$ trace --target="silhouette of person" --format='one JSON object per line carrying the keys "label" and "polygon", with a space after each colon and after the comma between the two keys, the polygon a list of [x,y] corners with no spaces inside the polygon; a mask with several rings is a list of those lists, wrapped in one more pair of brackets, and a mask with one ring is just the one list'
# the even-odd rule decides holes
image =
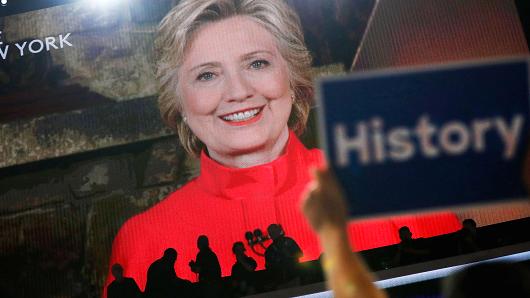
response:
{"label": "silhouette of person", "polygon": [[246,250],[244,246],[243,242],[235,242],[233,245],[232,250],[236,258],[236,261],[232,267],[231,274],[235,296],[242,296],[247,294],[251,294],[254,290],[254,284],[253,273],[257,266],[257,262],[253,258],[246,255],[245,252]]}
{"label": "silhouette of person", "polygon": [[400,239],[402,243],[408,242],[412,240],[413,240],[411,231],[410,230],[407,226],[402,226],[398,231]]}
{"label": "silhouette of person", "polygon": [[133,278],[125,277],[123,275],[123,267],[117,263],[111,266],[111,272],[115,279],[107,288],[107,298],[137,298],[141,297],[141,292],[137,284]]}
{"label": "silhouette of person", "polygon": [[421,247],[421,239],[412,239],[412,233],[407,226],[402,226],[398,231],[401,242],[398,245],[398,250],[395,263],[399,265],[403,265],[410,264],[422,261],[429,254],[428,250]]}
{"label": "silhouette of person", "polygon": [[174,267],[177,257],[177,252],[174,248],[169,248],[164,251],[163,256],[152,263],[147,272],[147,280],[144,297],[151,298],[157,298],[176,297],[180,296],[187,297],[191,296],[191,282],[177,277]]}
{"label": "silhouette of person", "polygon": [[457,233],[457,249],[459,254],[469,253],[478,251],[479,247],[477,239],[477,231],[476,222],[472,219],[465,219],[462,223],[462,228]]}
{"label": "silhouette of person", "polygon": [[200,235],[197,240],[197,246],[199,250],[195,261],[192,260],[188,263],[193,273],[197,273],[201,291],[201,295],[204,297],[217,297],[220,293],[221,270],[217,255],[213,252],[209,246],[209,241],[206,235]]}
{"label": "silhouette of person", "polygon": [[298,276],[298,270],[297,266],[299,262],[299,258],[303,255],[302,251],[296,241],[291,238],[284,235],[284,232],[281,226],[277,224],[270,224],[267,229],[269,236],[273,241],[267,248],[265,252],[265,268],[272,274],[272,278],[276,280],[277,283],[287,282],[294,279]]}
{"label": "silhouette of person", "polygon": [[218,281],[221,276],[221,272],[220,265],[218,259],[216,255],[209,246],[209,241],[206,235],[200,235],[197,240],[197,245],[199,252],[196,257],[195,261],[190,261],[189,265],[192,271],[199,274],[199,282]]}

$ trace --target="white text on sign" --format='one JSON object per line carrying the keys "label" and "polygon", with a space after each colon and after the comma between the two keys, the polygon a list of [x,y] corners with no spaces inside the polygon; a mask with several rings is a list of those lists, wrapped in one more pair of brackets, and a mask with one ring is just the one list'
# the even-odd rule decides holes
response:
{"label": "white text on sign", "polygon": [[350,164],[350,158],[354,152],[358,157],[358,162],[363,165],[368,165],[374,163],[381,164],[389,161],[400,162],[406,161],[420,154],[425,158],[433,159],[443,154],[450,156],[461,155],[471,150],[477,153],[483,152],[487,149],[486,134],[497,134],[503,146],[502,157],[506,160],[512,159],[518,144],[525,119],[522,114],[516,114],[510,120],[499,117],[472,120],[469,124],[458,120],[450,121],[438,126],[431,122],[428,115],[424,114],[419,117],[414,128],[402,126],[385,129],[384,120],[377,116],[367,121],[357,122],[353,133],[348,133],[348,128],[343,124],[336,124],[333,129],[338,166],[345,167]]}

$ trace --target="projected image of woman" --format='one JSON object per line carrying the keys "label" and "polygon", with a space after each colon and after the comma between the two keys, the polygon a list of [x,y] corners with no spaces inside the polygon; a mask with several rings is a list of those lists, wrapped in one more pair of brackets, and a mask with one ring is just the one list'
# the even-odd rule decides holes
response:
{"label": "projected image of woman", "polygon": [[[271,223],[280,224],[287,235],[299,244],[303,252],[302,261],[318,258],[321,252],[317,239],[300,211],[300,197],[310,179],[309,168],[321,166],[324,162],[322,153],[317,149],[307,150],[297,137],[305,128],[313,93],[312,81],[310,75],[311,57],[305,45],[299,20],[293,10],[282,1],[258,0],[182,0],[161,22],[157,44],[160,56],[157,75],[161,88],[159,103],[162,116],[167,125],[176,131],[183,146],[189,154],[200,157],[200,175],[150,209],[128,220],[120,230],[114,241],[110,264],[119,263],[124,267],[124,275],[133,277],[141,287],[145,286],[147,268],[169,247],[175,248],[179,255],[175,268],[178,276],[194,280],[194,276],[187,264],[197,253],[195,245],[198,235],[207,235],[211,249],[218,255],[223,276],[229,275],[234,259],[231,249],[233,243],[244,240],[244,233],[258,228],[264,231]],[[349,231],[354,247],[358,250],[398,243],[397,229],[405,224],[420,238],[454,231],[459,228],[458,218],[449,213],[359,222],[349,226]],[[261,257],[255,257],[261,270],[265,260]]]}

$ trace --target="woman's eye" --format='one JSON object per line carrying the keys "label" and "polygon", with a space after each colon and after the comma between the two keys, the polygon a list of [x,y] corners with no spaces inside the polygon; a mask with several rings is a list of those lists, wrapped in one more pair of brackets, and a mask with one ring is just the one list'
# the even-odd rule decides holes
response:
{"label": "woman's eye", "polygon": [[199,74],[197,78],[198,81],[208,81],[212,80],[215,76],[214,73],[210,72],[205,72],[200,74]]}
{"label": "woman's eye", "polygon": [[268,61],[264,60],[255,60],[257,61],[253,61],[250,65],[251,68],[256,69],[261,69],[269,65],[270,63]]}

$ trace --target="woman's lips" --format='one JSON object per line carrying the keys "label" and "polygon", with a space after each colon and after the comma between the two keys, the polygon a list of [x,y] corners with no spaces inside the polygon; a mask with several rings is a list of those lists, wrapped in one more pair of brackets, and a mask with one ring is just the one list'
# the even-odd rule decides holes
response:
{"label": "woman's lips", "polygon": [[257,121],[261,118],[263,107],[259,107],[255,108],[251,108],[219,116],[219,118],[228,124],[234,126],[238,126],[247,125],[253,123]]}

